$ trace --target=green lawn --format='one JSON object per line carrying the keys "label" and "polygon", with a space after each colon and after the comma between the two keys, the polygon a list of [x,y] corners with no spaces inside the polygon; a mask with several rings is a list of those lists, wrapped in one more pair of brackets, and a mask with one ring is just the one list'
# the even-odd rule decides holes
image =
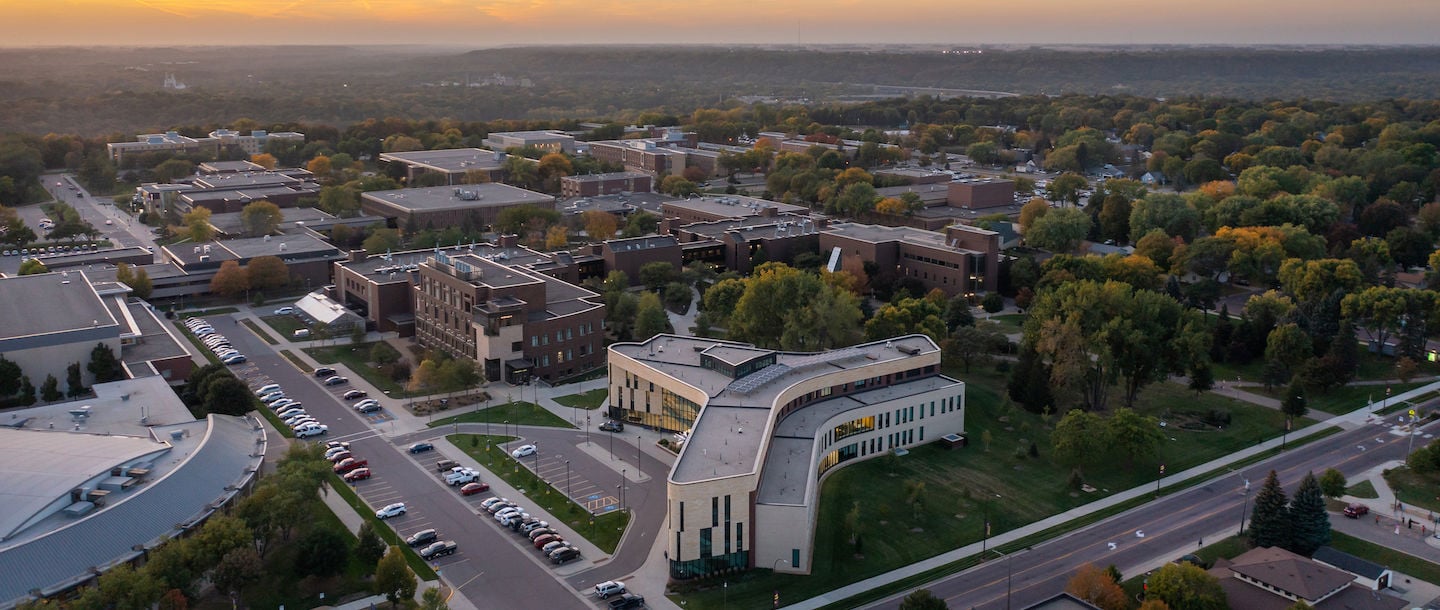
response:
{"label": "green lawn", "polygon": [[570,428],[576,427],[541,406],[525,401],[511,402],[439,419],[430,423],[428,427],[437,427],[459,423],[486,423],[499,424],[506,422],[517,425],[525,425]]}
{"label": "green lawn", "polygon": [[[1019,314],[1004,314],[991,316],[990,320],[1002,326],[1006,332],[1012,332],[1022,328],[1026,316]],[[979,317],[976,322],[984,321],[985,317]]]}
{"label": "green lawn", "polygon": [[1331,546],[1342,551],[1390,568],[1409,576],[1432,583],[1440,582],[1440,565],[1417,557],[1338,532],[1332,532]]}
{"label": "green lawn", "polygon": [[[682,595],[689,607],[718,608],[724,594],[739,607],[760,607],[778,588],[786,604],[975,542],[982,538],[987,513],[993,536],[1155,479],[1160,462],[1173,474],[1281,434],[1285,417],[1277,411],[1207,393],[1198,397],[1178,384],[1156,383],[1142,390],[1137,410],[1161,418],[1170,441],[1161,448],[1159,459],[1128,464],[1106,463],[1086,467],[1086,481],[1099,490],[1086,494],[1068,488],[1069,469],[1050,461],[1048,425],[1037,415],[1007,405],[1003,395],[1005,378],[990,371],[977,371],[969,375],[951,373],[967,382],[967,427],[971,441],[969,448],[948,450],[932,444],[918,447],[905,457],[887,456],[855,463],[828,476],[822,491],[810,577],[778,575],[759,569],[731,581],[726,594],[714,588]],[[1232,422],[1222,430],[1197,424],[1197,414],[1211,409],[1229,411]],[[845,515],[859,502],[861,551],[857,554],[844,525]],[[918,484],[923,484],[913,505],[905,501]],[[1031,441],[1039,448],[1040,458],[1027,456]],[[992,437],[988,453],[982,438],[987,429]],[[1297,428],[1314,422],[1302,420]]]}
{"label": "green lawn", "polygon": [[535,502],[557,519],[562,519],[571,531],[588,540],[606,552],[613,554],[629,522],[629,511],[615,511],[594,517],[583,507],[566,497],[564,493],[536,476],[531,470],[522,467],[499,445],[516,439],[508,436],[459,434],[446,436],[448,440],[478,461],[488,470],[525,494],[529,500]]}
{"label": "green lawn", "polygon": [[1385,471],[1384,477],[1394,493],[1397,500],[1405,504],[1424,508],[1430,511],[1440,512],[1440,497],[1437,497],[1437,489],[1440,489],[1440,475],[1433,473],[1427,474],[1415,472],[1406,466]]}
{"label": "green lawn", "polygon": [[[1355,380],[1362,381],[1384,379],[1395,379],[1395,358],[1371,353],[1362,346],[1360,350],[1358,368]],[[1229,362],[1211,364],[1217,382],[1233,382],[1238,376],[1247,382],[1257,383],[1262,382],[1263,358],[1257,358],[1244,365],[1237,365]],[[1418,377],[1440,375],[1440,363],[1421,361],[1417,371]],[[1383,395],[1383,386],[1376,395],[1377,400]],[[1398,387],[1402,384],[1397,383],[1395,393],[1399,393]]]}
{"label": "green lawn", "polygon": [[309,374],[312,370],[308,364],[297,355],[288,350],[280,350],[279,354],[284,357],[301,371]]}
{"label": "green lawn", "polygon": [[283,315],[275,316],[262,316],[260,319],[275,330],[282,337],[289,339],[293,339],[294,335],[294,331],[309,328],[300,319],[292,315]]}
{"label": "green lawn", "polygon": [[[1371,385],[1367,386],[1350,385],[1332,389],[1326,393],[1312,393],[1307,396],[1310,406],[1314,409],[1334,414],[1346,414],[1365,407],[1372,401],[1384,401],[1386,386]],[[1426,384],[1419,382],[1411,383],[1394,383],[1390,387],[1392,397]]]}
{"label": "green lawn", "polygon": [[1346,488],[1346,494],[1357,498],[1372,499],[1379,498],[1378,494],[1370,480],[1367,479],[1359,483]]}
{"label": "green lawn", "polygon": [[269,344],[274,345],[278,344],[278,341],[273,338],[250,319],[244,319],[240,321],[260,338]]}
{"label": "green lawn", "polygon": [[608,397],[608,388],[600,388],[581,393],[562,396],[553,399],[558,403],[565,406],[582,408],[589,410],[597,409]]}
{"label": "green lawn", "polygon": [[330,346],[305,348],[303,351],[322,364],[344,363],[353,373],[357,374],[389,396],[394,397],[404,397],[409,395],[399,383],[381,373],[368,359],[375,342],[355,344],[345,344]]}

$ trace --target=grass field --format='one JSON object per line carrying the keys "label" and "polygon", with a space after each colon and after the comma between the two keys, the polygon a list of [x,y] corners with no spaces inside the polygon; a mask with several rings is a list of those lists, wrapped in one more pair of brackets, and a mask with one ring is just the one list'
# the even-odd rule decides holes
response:
{"label": "grass field", "polygon": [[278,344],[278,341],[273,338],[250,319],[245,319],[240,322],[252,331],[260,338],[269,344],[274,345]]}
{"label": "grass field", "polygon": [[308,328],[308,326],[299,320],[296,316],[290,315],[273,315],[271,316],[262,316],[260,319],[275,330],[281,337],[290,338],[294,337],[294,331]]}
{"label": "grass field", "polygon": [[485,423],[500,424],[505,421],[515,425],[525,425],[570,428],[574,428],[573,425],[540,406],[526,401],[511,402],[436,420],[430,423],[428,427],[437,427],[459,423]]}
{"label": "grass field", "polygon": [[1385,472],[1384,477],[1394,493],[1397,500],[1405,504],[1424,508],[1430,511],[1440,512],[1440,498],[1437,498],[1437,489],[1440,489],[1440,475],[1417,473],[1407,467],[1399,467]]}
{"label": "grass field", "polygon": [[1359,498],[1370,499],[1374,499],[1380,497],[1369,479],[1364,481],[1346,488],[1346,494]]}
{"label": "grass field", "polygon": [[288,350],[280,350],[280,354],[299,370],[308,374],[312,370],[306,362],[299,357],[299,356]]}
{"label": "grass field", "polygon": [[212,364],[220,364],[220,361],[211,350],[189,331],[182,321],[177,320],[173,322],[179,331],[192,345],[198,354],[199,353]]}
{"label": "grass field", "polygon": [[392,379],[380,373],[378,369],[368,361],[374,342],[336,345],[334,346],[305,348],[303,351],[322,364],[330,364],[341,363],[389,396],[398,398],[409,395],[401,385]]}
{"label": "grass field", "polygon": [[[1042,417],[1011,406],[1003,397],[1005,377],[987,370],[956,376],[966,381],[967,430],[972,443],[965,449],[948,450],[935,445],[918,446],[905,457],[886,456],[849,465],[828,477],[821,493],[816,539],[810,577],[785,576],[760,569],[731,581],[725,594],[713,588],[680,596],[692,608],[719,608],[724,596],[738,608],[766,605],[777,588],[787,604],[981,540],[988,516],[992,536],[1154,480],[1161,462],[1173,474],[1281,434],[1285,417],[1277,411],[1208,393],[1198,396],[1178,384],[1156,383],[1142,390],[1137,410],[1165,421],[1168,441],[1160,450],[1159,459],[1127,464],[1114,463],[1096,464],[1085,468],[1086,481],[1099,490],[1090,494],[1074,491],[1068,485],[1070,469],[1051,461],[1048,425]],[[1196,425],[1198,414],[1211,410],[1229,411],[1232,423],[1223,429]],[[846,515],[858,502],[860,506],[859,553],[845,528]],[[1027,456],[1032,441],[1040,451],[1038,459]],[[989,452],[981,439],[990,432]],[[1314,422],[1304,420],[1296,423],[1297,428]]]}
{"label": "grass field", "polygon": [[[1361,346],[1358,367],[1355,380],[1360,381],[1387,379],[1396,379],[1395,368],[1396,358],[1370,353]],[[1238,365],[1229,362],[1212,364],[1212,368],[1217,382],[1235,380],[1237,376],[1247,382],[1260,383],[1263,379],[1263,358],[1257,358],[1246,364]],[[1417,371],[1417,377],[1440,375],[1440,363],[1420,361]],[[1383,386],[1376,394],[1377,401],[1383,394]],[[1399,394],[1398,383],[1395,393]]]}
{"label": "grass field", "polygon": [[540,479],[531,471],[520,466],[500,445],[515,439],[507,436],[459,434],[446,436],[448,440],[478,461],[487,469],[527,495],[525,500],[513,498],[517,501],[533,501],[555,517],[564,521],[567,529],[588,540],[607,553],[613,553],[628,526],[630,515],[629,511],[615,511],[599,516],[592,515],[547,482]]}
{"label": "grass field", "polygon": [[600,388],[580,393],[561,396],[554,399],[557,403],[565,406],[581,408],[589,410],[597,409],[608,397],[608,389],[604,388]]}

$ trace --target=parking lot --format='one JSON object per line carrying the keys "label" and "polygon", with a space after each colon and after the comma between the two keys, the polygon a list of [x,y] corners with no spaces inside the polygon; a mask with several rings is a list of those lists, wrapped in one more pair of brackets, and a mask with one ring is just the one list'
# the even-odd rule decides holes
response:
{"label": "parking lot", "polygon": [[535,455],[518,460],[526,467],[548,482],[553,487],[596,516],[620,509],[617,489],[613,486],[603,486],[573,472],[567,466],[565,456],[558,454],[546,454],[542,447],[537,461]]}

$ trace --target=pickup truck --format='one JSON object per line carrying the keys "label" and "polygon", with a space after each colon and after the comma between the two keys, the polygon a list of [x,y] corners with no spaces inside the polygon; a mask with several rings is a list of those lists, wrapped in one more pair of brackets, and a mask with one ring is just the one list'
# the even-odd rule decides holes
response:
{"label": "pickup truck", "polygon": [[613,610],[623,610],[644,607],[645,601],[643,596],[629,593],[623,593],[620,597],[610,600],[608,606]]}
{"label": "pickup truck", "polygon": [[472,469],[465,469],[457,471],[453,471],[445,476],[445,480],[449,485],[454,486],[461,485],[479,480],[479,471]]}

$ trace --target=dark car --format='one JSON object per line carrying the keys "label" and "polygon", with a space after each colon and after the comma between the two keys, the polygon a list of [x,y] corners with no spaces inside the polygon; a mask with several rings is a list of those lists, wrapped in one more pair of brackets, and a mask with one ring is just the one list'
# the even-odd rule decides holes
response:
{"label": "dark car", "polygon": [[563,564],[580,557],[580,551],[573,547],[565,547],[550,554],[550,560],[556,564]]}
{"label": "dark car", "polygon": [[407,545],[411,547],[415,547],[428,544],[434,542],[439,538],[436,529],[426,529],[417,532],[406,538]]}
{"label": "dark car", "polygon": [[620,432],[624,430],[624,426],[623,422],[612,420],[608,420],[599,426],[599,429],[603,431]]}
{"label": "dark car", "polygon": [[609,607],[613,610],[624,610],[634,608],[640,608],[644,606],[645,601],[643,596],[630,593],[625,593],[619,597],[609,601]]}
{"label": "dark car", "polygon": [[459,465],[459,463],[453,460],[446,459],[444,460],[439,460],[436,464],[438,471],[444,473]]}
{"label": "dark car", "polygon": [[409,446],[408,451],[413,454],[425,452],[432,450],[434,448],[433,444],[426,442],[422,442],[418,443],[415,443]]}
{"label": "dark car", "polygon": [[334,368],[328,367],[319,367],[313,371],[313,376],[318,377],[329,377],[334,376],[336,372]]}
{"label": "dark car", "polygon": [[457,544],[452,541],[439,541],[431,544],[420,551],[419,553],[422,558],[427,560],[449,555],[455,553],[457,549]]}
{"label": "dark car", "polygon": [[368,392],[364,390],[354,389],[348,391],[343,395],[343,399],[348,400],[353,400],[368,397]]}

